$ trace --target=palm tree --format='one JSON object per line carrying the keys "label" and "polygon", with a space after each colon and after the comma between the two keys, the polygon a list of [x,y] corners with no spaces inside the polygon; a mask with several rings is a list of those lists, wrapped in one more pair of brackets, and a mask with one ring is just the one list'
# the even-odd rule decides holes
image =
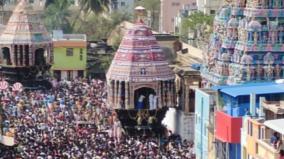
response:
{"label": "palm tree", "polygon": [[64,31],[65,32],[70,32],[71,30],[70,23],[68,18],[70,17],[70,11],[68,10],[70,5],[70,4],[69,0],[57,0],[55,1],[49,5],[48,6],[45,12],[45,21],[46,25],[49,30],[60,29]]}
{"label": "palm tree", "polygon": [[54,3],[56,1],[54,0],[46,0],[45,5],[46,8],[50,5]]}
{"label": "palm tree", "polygon": [[85,12],[90,12],[90,11],[97,14],[102,13],[103,13],[103,12],[108,10],[108,6],[110,2],[110,0],[80,0],[79,3],[80,1],[81,10],[83,10]]}

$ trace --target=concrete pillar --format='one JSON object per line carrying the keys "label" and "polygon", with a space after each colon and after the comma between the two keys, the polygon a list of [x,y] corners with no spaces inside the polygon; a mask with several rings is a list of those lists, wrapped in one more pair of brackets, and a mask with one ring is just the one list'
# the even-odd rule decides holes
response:
{"label": "concrete pillar", "polygon": [[125,84],[125,100],[124,104],[125,102],[125,107],[126,109],[130,109],[129,102],[129,82],[126,81]]}

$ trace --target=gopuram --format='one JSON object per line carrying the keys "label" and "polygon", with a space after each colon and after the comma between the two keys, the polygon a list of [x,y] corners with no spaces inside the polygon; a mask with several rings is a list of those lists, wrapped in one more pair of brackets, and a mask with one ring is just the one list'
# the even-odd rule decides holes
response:
{"label": "gopuram", "polygon": [[214,23],[214,31],[207,51],[204,56],[205,58],[205,62],[201,70],[201,74],[203,78],[203,86],[222,85],[227,84],[231,85],[250,82],[258,82],[275,80],[284,77],[284,0],[228,0],[227,4],[220,9],[215,18]]}
{"label": "gopuram", "polygon": [[41,22],[41,20],[37,13],[32,11],[31,7],[26,0],[21,0],[16,7],[13,12],[7,24],[5,29],[0,37],[1,57],[0,55],[1,76],[11,83],[20,82],[25,86],[30,87],[34,87],[40,85],[46,87],[50,87],[50,85],[47,81],[52,60],[52,41],[45,27]]}
{"label": "gopuram", "polygon": [[126,32],[118,49],[115,55],[111,65],[107,73],[108,105],[115,109],[124,129],[126,129],[129,133],[133,133],[137,130],[142,130],[146,131],[151,130],[159,132],[161,128],[161,122],[164,117],[168,107],[175,106],[175,86],[174,81],[175,77],[173,72],[168,65],[166,57],[152,33],[151,28],[145,25],[142,19],[145,11],[144,7],[137,7],[136,10],[138,17],[138,19],[134,26]]}

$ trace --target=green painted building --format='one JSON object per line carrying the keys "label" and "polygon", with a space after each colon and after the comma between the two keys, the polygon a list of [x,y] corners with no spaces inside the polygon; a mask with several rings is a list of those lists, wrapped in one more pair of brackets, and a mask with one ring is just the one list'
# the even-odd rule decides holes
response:
{"label": "green painted building", "polygon": [[87,39],[85,34],[65,34],[64,35],[62,31],[53,31],[53,41],[54,51],[53,49],[54,55],[54,62],[52,66],[52,73],[55,78],[59,80],[72,80],[78,77],[86,77],[87,59]]}

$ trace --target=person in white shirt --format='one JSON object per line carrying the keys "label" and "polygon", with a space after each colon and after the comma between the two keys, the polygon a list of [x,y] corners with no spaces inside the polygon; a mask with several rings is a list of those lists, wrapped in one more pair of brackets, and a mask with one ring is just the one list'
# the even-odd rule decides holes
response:
{"label": "person in white shirt", "polygon": [[153,109],[157,109],[157,108],[158,104],[157,106],[158,101],[156,100],[158,100],[157,95],[154,95],[153,98]]}

